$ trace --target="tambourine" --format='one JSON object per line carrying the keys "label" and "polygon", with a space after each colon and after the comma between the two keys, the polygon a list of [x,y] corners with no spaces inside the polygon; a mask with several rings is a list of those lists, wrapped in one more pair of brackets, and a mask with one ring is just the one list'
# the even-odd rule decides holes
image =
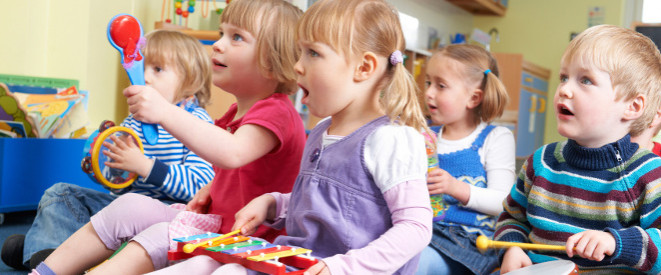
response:
{"label": "tambourine", "polygon": [[115,126],[114,122],[105,120],[107,121],[102,122],[98,130],[94,131],[87,140],[83,152],[83,159],[81,163],[81,168],[93,180],[103,185],[112,189],[121,189],[126,187],[133,183],[138,175],[135,173],[109,167],[104,164],[107,162],[113,162],[113,160],[101,152],[108,149],[103,143],[115,144],[110,137],[114,136],[123,139],[128,139],[139,147],[141,152],[145,152],[140,139],[132,129],[121,126]]}

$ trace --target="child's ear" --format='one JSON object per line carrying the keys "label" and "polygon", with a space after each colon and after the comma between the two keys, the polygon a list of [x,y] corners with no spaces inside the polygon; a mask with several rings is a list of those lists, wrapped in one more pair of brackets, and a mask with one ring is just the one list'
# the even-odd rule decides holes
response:
{"label": "child's ear", "polygon": [[639,94],[638,94],[631,100],[627,108],[624,112],[624,116],[623,119],[626,120],[634,120],[640,117],[643,113],[647,103],[645,95]]}
{"label": "child's ear", "polygon": [[468,109],[472,109],[478,106],[482,101],[484,93],[483,92],[481,89],[477,89],[473,90],[470,98],[469,99],[467,106]]}
{"label": "child's ear", "polygon": [[354,74],[354,81],[359,82],[369,79],[376,71],[378,66],[379,66],[377,57],[374,53],[370,52],[365,52],[356,67]]}

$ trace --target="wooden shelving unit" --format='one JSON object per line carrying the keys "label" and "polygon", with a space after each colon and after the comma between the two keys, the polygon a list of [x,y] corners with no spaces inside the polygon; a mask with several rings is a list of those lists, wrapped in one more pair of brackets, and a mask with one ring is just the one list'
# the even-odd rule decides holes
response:
{"label": "wooden shelving unit", "polygon": [[505,16],[506,11],[506,7],[502,5],[499,1],[489,0],[445,0],[473,14],[478,15]]}
{"label": "wooden shelving unit", "polygon": [[427,62],[430,57],[432,53],[428,51],[424,50],[420,50],[406,49],[404,54],[408,57],[405,59],[404,64],[407,69],[412,74],[419,89],[417,97],[423,109],[424,115],[429,115],[428,111],[426,107],[425,91],[426,87],[425,82],[425,74]]}

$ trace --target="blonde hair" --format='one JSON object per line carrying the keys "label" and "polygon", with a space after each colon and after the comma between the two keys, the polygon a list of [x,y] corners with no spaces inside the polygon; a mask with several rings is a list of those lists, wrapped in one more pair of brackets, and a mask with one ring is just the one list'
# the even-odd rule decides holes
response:
{"label": "blonde hair", "polygon": [[[371,52],[379,56],[389,58],[392,53],[398,50],[404,51],[405,43],[397,12],[391,5],[381,0],[320,0],[309,8],[298,23],[296,40],[314,41],[326,44],[340,54],[344,55],[348,62],[353,55],[361,55],[365,52]],[[382,91],[380,104],[392,122],[410,126],[416,129],[427,129],[426,122],[417,96],[418,88],[412,76],[401,63],[393,65],[389,63],[386,72],[378,86]]]}
{"label": "blonde hair", "polygon": [[[479,105],[473,109],[475,119],[483,121],[488,123],[502,115],[507,105],[508,95],[505,87],[499,78],[499,71],[497,62],[491,54],[481,47],[474,45],[449,45],[435,52],[433,56],[443,56],[454,60],[464,65],[465,70],[459,74],[464,77],[464,84],[470,87],[476,86],[483,91],[483,98]],[[486,73],[488,69],[490,72]]]}
{"label": "blonde hair", "polygon": [[174,99],[174,104],[190,96],[196,96],[200,107],[204,107],[208,104],[210,97],[211,73],[211,63],[209,55],[200,42],[196,39],[190,36],[177,31],[167,30],[157,30],[147,34],[145,47],[143,49],[144,58],[151,63],[172,66],[182,80],[178,92]]}
{"label": "blonde hair", "polygon": [[296,80],[297,76],[294,70],[294,66],[300,55],[295,43],[295,29],[296,23],[302,14],[301,10],[289,3],[281,0],[233,0],[223,12],[220,19],[220,23],[228,23],[250,32],[256,39],[256,49],[259,65],[263,76],[271,76],[279,82],[276,93],[291,94],[298,89]]}
{"label": "blonde hair", "polygon": [[650,125],[657,111],[661,106],[661,55],[655,44],[647,37],[635,31],[620,27],[609,25],[599,25],[587,29],[571,41],[561,59],[562,63],[581,61],[585,64],[590,64],[610,75],[612,85],[617,94],[616,100],[624,99],[629,100],[640,94],[646,96],[646,105],[642,116],[634,121],[629,129],[631,136],[638,136]]}

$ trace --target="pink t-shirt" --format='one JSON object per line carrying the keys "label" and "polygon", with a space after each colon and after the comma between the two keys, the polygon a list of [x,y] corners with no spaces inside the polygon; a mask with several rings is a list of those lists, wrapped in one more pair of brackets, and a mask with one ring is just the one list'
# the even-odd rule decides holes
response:
{"label": "pink t-shirt", "polygon": [[653,146],[654,144],[652,151],[655,154],[659,156],[661,156],[661,144],[656,142],[653,142]]}
{"label": "pink t-shirt", "polygon": [[[236,169],[222,169],[214,166],[215,176],[210,192],[212,202],[208,211],[209,214],[218,214],[222,216],[221,233],[230,232],[235,220],[235,213],[253,199],[265,193],[275,192],[290,193],[298,173],[301,159],[306,140],[304,128],[301,119],[287,95],[277,93],[255,103],[243,117],[233,121],[237,108],[236,104],[232,105],[223,117],[215,121],[215,125],[233,133],[241,126],[247,124],[257,125],[269,129],[278,139],[281,144],[271,152],[248,164]],[[284,230],[276,230],[265,226],[261,226],[253,236],[271,241],[280,234],[284,234]]]}

